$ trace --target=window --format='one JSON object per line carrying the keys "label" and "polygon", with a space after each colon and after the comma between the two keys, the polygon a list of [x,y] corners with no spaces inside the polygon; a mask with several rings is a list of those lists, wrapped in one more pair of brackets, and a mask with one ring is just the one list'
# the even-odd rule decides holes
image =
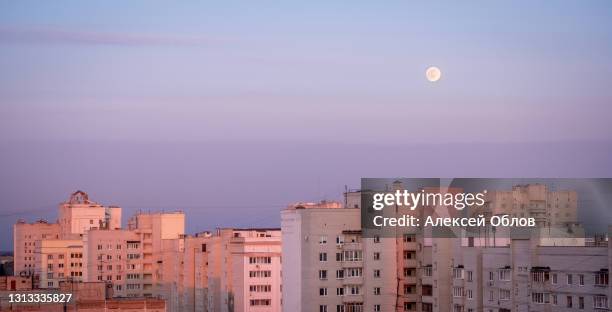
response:
{"label": "window", "polygon": [[567,296],[566,301],[566,306],[567,308],[571,308],[573,307],[572,296]]}
{"label": "window", "polygon": [[344,279],[344,270],[337,270],[336,273],[336,278],[339,279]]}
{"label": "window", "polygon": [[416,304],[413,302],[404,302],[403,309],[405,311],[412,311],[416,309]]}
{"label": "window", "polygon": [[544,270],[537,270],[531,272],[532,281],[534,282],[543,283],[549,280],[549,272]]}
{"label": "window", "polygon": [[552,284],[557,284],[558,282],[558,277],[556,273],[553,273],[552,276]]}
{"label": "window", "polygon": [[322,280],[328,279],[327,278],[327,270],[319,270],[319,279]]}
{"label": "window", "polygon": [[271,292],[271,285],[250,285],[249,287],[249,291],[252,292]]}
{"label": "window", "polygon": [[502,281],[510,281],[511,279],[511,271],[508,269],[503,269],[499,271],[499,280]]}
{"label": "window", "polygon": [[579,298],[578,304],[578,308],[582,310],[585,308],[584,299],[584,297],[579,297],[578,300]]}
{"label": "window", "polygon": [[374,243],[380,243],[380,236],[376,235],[373,239]]}
{"label": "window", "polygon": [[473,299],[473,291],[472,289],[468,289],[467,292],[467,299],[471,299],[469,300]]}
{"label": "window", "polygon": [[128,254],[128,259],[140,259],[140,254]]}
{"label": "window", "polygon": [[336,312],[345,312],[345,306],[343,305],[337,305],[336,308]]}
{"label": "window", "polygon": [[570,285],[573,283],[573,278],[572,274],[567,274],[567,284]]}
{"label": "window", "polygon": [[594,308],[603,309],[607,309],[608,307],[608,303],[607,296],[601,295],[596,295],[593,297],[594,307]]}
{"label": "window", "polygon": [[605,286],[609,284],[609,274],[606,272],[599,272],[595,274],[595,285],[598,286]]}
{"label": "window", "polygon": [[327,236],[320,236],[319,240],[319,244],[326,244],[327,242]]}
{"label": "window", "polygon": [[336,261],[339,261],[337,262],[343,261],[344,257],[343,259],[343,254],[342,252],[338,252],[337,254],[336,252]]}
{"label": "window", "polygon": [[581,274],[579,276],[579,286],[584,286],[584,276],[585,275]]}
{"label": "window", "polygon": [[319,295],[322,296],[327,296],[328,292],[327,293],[327,288],[320,288],[319,291]]}
{"label": "window", "polygon": [[499,292],[499,299],[502,300],[510,300],[511,293],[509,289],[500,289]]}
{"label": "window", "polygon": [[336,239],[336,244],[343,244],[344,242],[344,237],[342,236],[337,236]]}
{"label": "window", "polygon": [[381,288],[379,287],[374,287],[374,292],[373,290],[374,295],[380,295],[381,293]]}
{"label": "window", "polygon": [[360,250],[348,250],[344,251],[344,261],[362,261],[362,251]]}
{"label": "window", "polygon": [[[270,306],[271,304],[271,300],[269,299],[251,299],[250,302],[250,306]],[[327,312],[327,310],[323,311],[319,311],[322,312]]]}
{"label": "window", "polygon": [[473,272],[471,271],[467,271],[467,278],[468,282],[472,282],[473,280]]}
{"label": "window", "polygon": [[431,277],[432,275],[432,267],[430,266],[428,266],[423,268],[423,275],[426,277]]}
{"label": "window", "polygon": [[344,288],[342,287],[338,288],[336,288],[336,292],[337,296],[344,296]]}
{"label": "window", "polygon": [[374,260],[380,260],[380,252],[374,252],[373,257]]}
{"label": "window", "polygon": [[249,263],[252,264],[270,264],[271,262],[271,257],[249,257]]}
{"label": "window", "polygon": [[453,278],[456,279],[463,279],[463,275],[464,273],[463,268],[453,268],[452,274],[453,272]]}
{"label": "window", "polygon": [[416,269],[414,268],[404,268],[403,271],[404,277],[413,276],[417,275],[416,274]]}
{"label": "window", "polygon": [[50,260],[53,259],[53,255],[48,255],[47,258],[48,259]]}
{"label": "window", "polygon": [[403,242],[415,242],[416,240],[415,235],[413,234],[403,234]]}
{"label": "window", "polygon": [[379,304],[375,304],[377,305],[374,305],[374,307],[373,311],[376,312],[380,312],[381,310],[381,306]]}
{"label": "window", "polygon": [[319,261],[322,262],[326,262],[327,260],[327,253],[319,253]]}
{"label": "window", "polygon": [[410,259],[416,259],[416,252],[414,251],[404,250],[403,253],[403,259],[409,260]]}
{"label": "window", "polygon": [[375,278],[379,278],[381,274],[381,271],[377,269],[375,271],[374,269],[373,275]]}
{"label": "window", "polygon": [[319,308],[319,312],[327,312],[327,305],[320,305]]}
{"label": "window", "polygon": [[494,280],[494,276],[493,272],[489,272],[489,281],[493,281]]}
{"label": "window", "polygon": [[267,270],[262,270],[264,271],[249,271],[249,277],[254,278],[262,278],[271,277],[271,271]]}
{"label": "window", "polygon": [[548,303],[549,301],[549,294],[547,293],[542,293],[534,292],[536,293],[532,293],[532,302],[534,303],[541,304]]}
{"label": "window", "polygon": [[347,292],[352,295],[360,295],[361,291],[361,287],[358,285],[349,285],[351,286],[347,286]]}
{"label": "window", "polygon": [[416,293],[416,285],[412,284],[404,284],[403,290],[405,295],[414,294]]}
{"label": "window", "polygon": [[453,297],[463,297],[463,287],[460,287],[457,286],[453,287]]}
{"label": "window", "polygon": [[360,268],[347,268],[345,271],[346,277],[361,277],[362,275],[362,268],[358,267]]}

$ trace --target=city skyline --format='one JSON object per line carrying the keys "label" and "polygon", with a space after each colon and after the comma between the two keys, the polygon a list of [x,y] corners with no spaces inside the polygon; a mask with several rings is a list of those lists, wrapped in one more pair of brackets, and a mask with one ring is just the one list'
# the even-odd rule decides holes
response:
{"label": "city skyline", "polygon": [[[186,227],[190,233],[204,227],[245,225],[278,226],[277,212],[288,203],[298,200],[338,199],[345,186],[356,187],[361,177],[423,176],[462,177],[611,177],[612,140],[610,99],[612,8],[607,1],[538,3],[526,1],[509,3],[374,3],[276,4],[247,3],[228,5],[194,2],[171,6],[156,2],[112,3],[38,3],[21,1],[0,3],[0,217],[0,235],[9,236],[11,225],[18,219],[52,218],[55,205],[76,188],[91,191],[101,202],[122,204],[130,215],[138,210],[181,209],[191,214]],[[432,85],[423,75],[428,66],[439,66],[444,78]],[[10,249],[10,242],[2,241],[0,250]],[[242,216],[237,225],[233,215]]]}

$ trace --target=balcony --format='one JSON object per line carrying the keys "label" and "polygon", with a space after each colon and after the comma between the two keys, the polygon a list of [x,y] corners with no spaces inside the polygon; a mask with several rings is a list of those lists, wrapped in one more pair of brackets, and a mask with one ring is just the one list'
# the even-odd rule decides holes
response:
{"label": "balcony", "polygon": [[407,276],[403,277],[403,282],[407,284],[417,284],[418,280],[419,279],[415,276]]}
{"label": "balcony", "polygon": [[360,276],[356,277],[346,277],[342,280],[342,284],[345,285],[359,285],[363,284],[363,280],[364,280],[363,276]]}
{"label": "balcony", "polygon": [[363,296],[364,295],[357,295],[345,294],[342,298],[343,303],[361,303],[364,301]]}
{"label": "balcony", "polygon": [[418,243],[416,242],[403,242],[403,249],[406,250],[414,251],[418,251]]}
{"label": "balcony", "polygon": [[343,261],[342,263],[342,267],[345,268],[362,268],[363,266],[363,262],[362,260],[360,261]]}
{"label": "balcony", "polygon": [[362,250],[363,248],[362,243],[345,242],[345,243],[338,244],[342,247],[343,250]]}

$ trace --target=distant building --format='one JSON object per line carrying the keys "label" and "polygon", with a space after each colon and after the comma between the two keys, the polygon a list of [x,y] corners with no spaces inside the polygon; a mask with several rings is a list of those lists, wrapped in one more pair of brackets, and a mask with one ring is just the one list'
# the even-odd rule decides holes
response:
{"label": "distant building", "polygon": [[15,226],[15,251],[23,260],[18,264],[25,269],[17,275],[20,281],[27,281],[33,291],[56,292],[65,289],[65,285],[104,285],[106,296],[115,300],[88,300],[77,305],[79,310],[92,309],[105,305],[109,309],[120,306],[137,310],[138,305],[147,304],[147,311],[152,311],[152,300],[142,298],[164,298],[163,308],[172,311],[281,311],[281,229],[219,229],[214,233],[203,233],[193,236],[185,235],[185,216],[183,212],[139,213],[129,219],[127,229],[120,229],[121,208],[115,207],[105,207],[90,200],[86,193],[79,191],[72,194],[69,200],[59,205],[60,217],[58,223],[38,222],[30,224],[20,221]]}
{"label": "distant building", "polygon": [[60,239],[60,228],[58,223],[48,223],[47,221],[41,220],[31,223],[26,223],[22,219],[14,225],[14,274],[20,276],[36,275],[40,268],[41,264],[36,262],[38,258],[36,253],[37,243],[39,245],[41,240],[52,239]]}

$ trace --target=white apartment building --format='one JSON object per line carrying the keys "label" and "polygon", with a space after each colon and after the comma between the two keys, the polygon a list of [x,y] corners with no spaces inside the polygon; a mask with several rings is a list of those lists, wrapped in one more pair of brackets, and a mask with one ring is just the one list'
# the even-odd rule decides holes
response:
{"label": "white apartment building", "polygon": [[365,239],[361,236],[359,203],[351,201],[351,208],[345,208],[342,204],[334,202],[308,203],[294,204],[281,212],[283,270],[283,311],[357,312],[366,311],[394,311],[397,303],[396,252],[396,239],[378,238]]}
{"label": "white apartment building", "polygon": [[165,298],[177,295],[175,278],[172,273],[176,271],[174,263],[182,251],[182,246],[176,248],[175,244],[179,243],[178,239],[184,236],[184,221],[185,215],[181,212],[172,212],[168,213],[140,213],[130,219],[128,230],[93,229],[88,231],[85,239],[87,264],[87,280],[92,281],[105,281],[114,288],[115,296],[126,297],[143,297],[160,296]]}
{"label": "white apartment building", "polygon": [[283,287],[281,275],[281,234],[280,229],[236,229],[226,228],[220,229],[207,242],[208,254],[208,312],[255,311],[281,312],[282,294]]}
{"label": "white apartment building", "polygon": [[[581,227],[576,220],[576,193],[571,191],[551,191],[540,185],[522,185],[505,195],[495,192],[489,198],[489,207],[498,207],[489,214],[514,214],[518,216],[556,215],[552,222],[541,223],[540,231],[533,231],[531,237],[512,237],[498,231],[499,238],[485,230],[484,236],[467,239],[462,231],[457,238],[437,237],[431,233],[414,233],[397,231],[395,238],[363,238],[360,226],[360,192],[348,192],[344,204],[324,202],[294,204],[281,212],[281,223],[283,239],[283,284],[296,286],[283,288],[283,311],[439,311],[443,312],[574,311],[608,311],[611,292],[608,275],[612,257],[612,245],[604,241],[587,245],[585,239],[549,230],[554,227],[569,232]],[[434,217],[453,216],[457,211],[424,206],[416,215],[422,219],[428,214]],[[374,276],[381,276],[380,280],[369,276],[369,271],[378,270],[377,263],[383,264]],[[384,259],[394,259],[389,263],[382,261]],[[462,192],[451,188],[448,192]],[[425,192],[438,192],[435,188]]]}

